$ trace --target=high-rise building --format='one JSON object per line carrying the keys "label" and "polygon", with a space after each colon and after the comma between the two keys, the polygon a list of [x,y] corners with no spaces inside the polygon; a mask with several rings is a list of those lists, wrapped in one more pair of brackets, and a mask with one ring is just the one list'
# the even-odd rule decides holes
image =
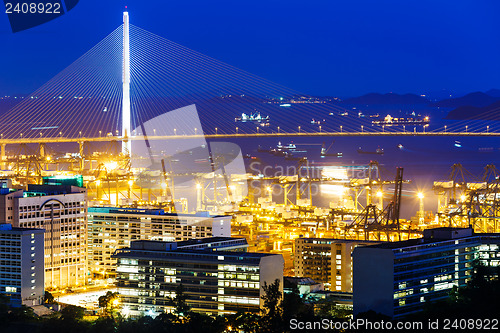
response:
{"label": "high-rise building", "polygon": [[376,243],[371,241],[348,240],[320,238],[299,238],[295,240],[294,267],[295,276],[300,277],[307,277],[324,284],[327,290],[346,292],[352,292],[352,259],[351,255],[353,250],[356,246],[361,246]]}
{"label": "high-rise building", "polygon": [[115,276],[116,260],[112,256],[115,250],[130,246],[131,241],[138,240],[154,240],[174,242],[207,237],[231,237],[231,216],[211,216],[205,213],[189,214],[175,214],[166,212],[162,209],[149,209],[102,207],[90,207],[88,211],[89,249],[89,267],[91,274],[105,278]]}
{"label": "high-rise building", "polygon": [[45,228],[45,287],[50,288],[64,288],[86,284],[88,268],[87,263],[87,216],[86,189],[74,186],[54,185],[29,185],[27,190],[14,190],[6,188],[0,189],[0,219],[21,228]]}
{"label": "high-rise building", "polygon": [[23,305],[29,306],[42,304],[44,297],[44,230],[32,228],[16,228],[9,224],[0,224],[0,293],[10,297],[10,305],[15,307]]}
{"label": "high-rise building", "polygon": [[500,266],[500,234],[474,234],[471,228],[436,228],[425,230],[423,238],[399,242],[393,242],[361,247],[357,247],[353,253],[354,270],[353,305],[355,314],[372,310],[397,319],[421,310],[426,302],[447,298],[451,289],[455,286],[463,287],[470,278],[473,262],[477,259],[482,263],[488,266]]}
{"label": "high-rise building", "polygon": [[170,312],[174,310],[168,299],[175,297],[177,288],[182,284],[187,303],[192,311],[209,314],[220,314],[235,313],[239,311],[248,312],[259,312],[262,305],[263,283],[272,284],[277,278],[283,291],[283,273],[284,261],[282,255],[274,254],[242,252],[237,250],[248,246],[244,238],[227,238],[215,237],[205,239],[174,243],[154,241],[132,241],[130,247],[118,250],[114,256],[118,259],[116,280],[123,306],[122,311],[124,315],[138,316],[146,314],[154,316],[164,312]]}

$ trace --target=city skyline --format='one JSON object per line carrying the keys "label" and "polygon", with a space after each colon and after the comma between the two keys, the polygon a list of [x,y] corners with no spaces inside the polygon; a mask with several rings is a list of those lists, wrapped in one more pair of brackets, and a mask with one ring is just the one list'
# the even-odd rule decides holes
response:
{"label": "city skyline", "polygon": [[26,31],[14,34],[10,31],[6,14],[0,21],[0,29],[5,48],[0,60],[11,65],[0,69],[0,93],[5,94],[29,94],[75,60],[121,23],[121,14],[126,4],[131,14],[131,23],[219,60],[267,79],[307,94],[347,97],[373,92],[424,93],[446,89],[458,94],[497,88],[495,79],[500,69],[494,58],[499,47],[495,43],[495,24],[493,14],[498,4],[484,4],[475,6],[421,3],[417,6],[399,4],[395,2],[346,4],[322,2],[306,5],[295,2],[254,3],[241,9],[224,1],[213,4],[204,4],[197,1],[169,4],[154,1],[145,6],[130,0],[127,4],[121,2],[113,3],[82,2],[73,10],[53,21]]}

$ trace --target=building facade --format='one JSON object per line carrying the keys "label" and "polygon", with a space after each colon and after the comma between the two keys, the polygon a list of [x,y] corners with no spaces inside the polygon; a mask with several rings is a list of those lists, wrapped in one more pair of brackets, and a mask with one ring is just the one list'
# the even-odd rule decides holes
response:
{"label": "building facade", "polygon": [[174,243],[147,241],[132,242],[131,247],[118,250],[114,256],[118,259],[117,270],[117,286],[122,299],[122,314],[131,316],[150,315],[154,316],[164,312],[172,312],[174,309],[168,300],[175,297],[178,286],[182,284],[186,300],[192,311],[214,315],[241,312],[259,312],[263,302],[261,297],[264,293],[262,287],[265,282],[271,285],[277,278],[283,291],[283,271],[284,263],[282,255],[234,251],[243,245],[247,246],[244,238],[214,238],[201,241],[193,246],[182,246],[182,242]]}
{"label": "building facade", "polygon": [[22,190],[0,189],[0,218],[16,227],[25,228],[45,228],[45,288],[66,288],[86,284],[88,268],[87,263],[87,216],[86,189],[73,186],[47,185],[29,185],[27,191]]}
{"label": "building facade", "polygon": [[29,306],[42,304],[44,299],[44,230],[32,228],[13,228],[11,224],[0,224],[0,293],[10,297],[10,305],[16,307],[23,305]]}
{"label": "building facade", "polygon": [[373,244],[376,242],[365,241],[349,240],[318,238],[297,238],[295,242],[294,267],[295,276],[300,277],[308,277],[325,285],[325,289],[334,291],[347,292],[352,292],[352,259],[351,254],[355,247],[369,244]]}
{"label": "building facade", "polygon": [[469,279],[473,268],[473,263],[476,259],[488,266],[498,266],[500,261],[499,245],[500,241],[500,234],[474,234],[471,228],[436,228],[425,230],[423,238],[399,242],[387,243],[356,248],[353,253],[354,267],[354,295],[353,302],[355,314],[372,310],[397,319],[421,310],[426,302],[447,298],[451,289],[455,286],[460,287],[464,286]]}
{"label": "building facade", "polygon": [[210,216],[206,214],[176,214],[168,213],[161,209],[148,209],[101,207],[90,207],[88,212],[89,248],[89,270],[93,276],[105,278],[115,276],[116,259],[112,258],[114,251],[118,249],[130,246],[131,242],[137,240],[155,240],[173,242],[208,237],[231,237],[231,216]]}

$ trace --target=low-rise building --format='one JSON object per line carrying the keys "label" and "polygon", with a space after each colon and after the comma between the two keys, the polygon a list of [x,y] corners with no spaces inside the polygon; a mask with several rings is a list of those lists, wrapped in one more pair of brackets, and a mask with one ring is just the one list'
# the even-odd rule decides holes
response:
{"label": "low-rise building", "polygon": [[112,256],[115,250],[130,246],[131,242],[137,240],[153,240],[175,242],[208,237],[231,237],[231,216],[211,216],[207,213],[187,214],[176,214],[166,212],[162,209],[149,209],[106,207],[91,207],[88,209],[89,267],[90,273],[95,276],[106,278],[115,276],[116,260]]}
{"label": "low-rise building", "polygon": [[294,266],[295,276],[308,277],[315,281],[324,283],[326,290],[345,292],[352,292],[352,259],[351,255],[353,250],[356,246],[361,246],[376,243],[371,241],[348,240],[321,238],[299,238],[295,240]]}
{"label": "low-rise building", "polygon": [[0,224],[0,293],[10,297],[10,305],[16,307],[23,305],[30,306],[43,304],[44,295],[44,230],[32,228],[18,228],[14,227],[10,224]]}
{"label": "low-rise building", "polygon": [[455,286],[460,287],[464,286],[469,279],[473,268],[473,263],[476,259],[488,266],[498,266],[500,262],[500,234],[474,234],[472,228],[437,228],[425,230],[423,238],[399,242],[386,243],[356,248],[353,253],[354,273],[353,303],[355,315],[364,312],[372,310],[397,319],[422,310],[425,302],[439,300],[449,297],[450,290]]}
{"label": "low-rise building", "polygon": [[18,190],[6,188],[0,188],[0,221],[11,223],[14,227],[27,228],[40,228],[45,229],[45,287],[50,288],[64,288],[87,284],[87,216],[86,189],[74,186],[56,185],[30,185],[27,190]]}
{"label": "low-rise building", "polygon": [[216,237],[207,239],[176,243],[155,241],[132,241],[130,247],[117,250],[114,257],[118,259],[116,281],[123,305],[122,314],[131,316],[156,315],[165,312],[172,312],[174,308],[168,299],[175,297],[178,286],[182,284],[187,303],[192,311],[209,314],[220,314],[235,313],[239,311],[248,312],[259,312],[263,304],[263,283],[272,284],[277,278],[280,283],[280,289],[283,290],[283,272],[284,262],[281,255],[273,254],[242,252],[247,246],[245,238],[226,238]]}

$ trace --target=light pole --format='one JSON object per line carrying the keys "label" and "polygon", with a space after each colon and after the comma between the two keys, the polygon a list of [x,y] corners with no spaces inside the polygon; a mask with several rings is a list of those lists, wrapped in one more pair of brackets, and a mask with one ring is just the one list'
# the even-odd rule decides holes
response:
{"label": "light pole", "polygon": [[379,199],[379,209],[383,210],[383,192],[384,191],[381,190],[377,191],[376,195]]}
{"label": "light pole", "polygon": [[96,187],[96,197],[97,201],[100,201],[99,194],[99,190],[100,182],[101,182],[99,179],[95,181]]}
{"label": "light pole", "polygon": [[361,126],[361,131],[363,134],[364,130],[363,128],[365,127],[362,125]]}
{"label": "light pole", "polygon": [[300,134],[301,128],[301,126],[298,126],[298,131]]}
{"label": "light pole", "polygon": [[486,132],[489,133],[489,124],[486,129]]}
{"label": "light pole", "polygon": [[444,127],[444,131],[446,134],[447,126],[448,125],[445,125]]}
{"label": "light pole", "polygon": [[468,129],[468,125],[466,125],[465,127],[465,131],[467,134]]}
{"label": "light pole", "polygon": [[340,125],[340,130],[341,134],[343,130],[343,126],[341,125]]}
{"label": "light pole", "polygon": [[423,224],[424,222],[424,203],[423,198],[424,200],[424,195],[422,192],[418,192],[417,195],[417,196],[419,199],[419,224]]}

